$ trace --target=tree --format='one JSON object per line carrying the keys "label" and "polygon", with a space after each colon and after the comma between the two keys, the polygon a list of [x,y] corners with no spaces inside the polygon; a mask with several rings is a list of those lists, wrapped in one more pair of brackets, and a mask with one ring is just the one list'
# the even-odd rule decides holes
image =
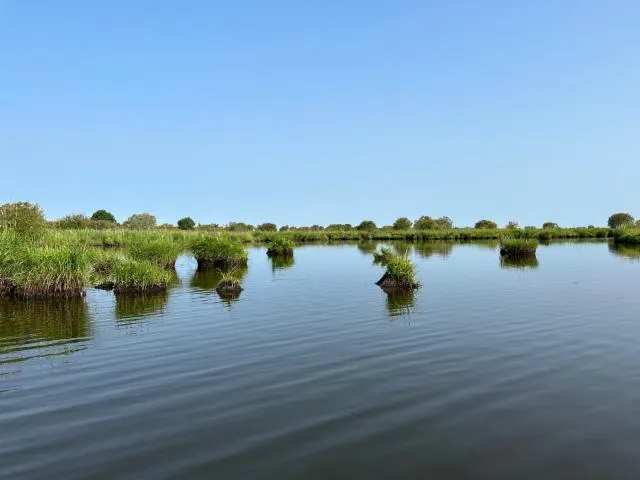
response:
{"label": "tree", "polygon": [[289,231],[290,229],[290,227],[288,225],[284,225],[280,227],[279,230],[281,232]]}
{"label": "tree", "polygon": [[94,212],[91,217],[91,220],[96,221],[106,221],[110,222],[117,223],[115,218],[114,215],[107,211],[103,209],[101,209]]}
{"label": "tree", "polygon": [[498,227],[496,223],[492,221],[484,219],[477,222],[476,223],[474,227],[476,229],[495,229]]}
{"label": "tree", "polygon": [[634,217],[627,213],[614,213],[609,217],[608,222],[608,226],[611,228],[621,228],[629,226],[634,223]]}
{"label": "tree", "polygon": [[267,222],[257,226],[257,230],[263,232],[276,232],[277,228],[276,224]]}
{"label": "tree", "polygon": [[394,223],[393,224],[393,229],[396,230],[407,230],[411,229],[412,225],[411,221],[406,217],[401,217],[397,219],[396,219]]}
{"label": "tree", "polygon": [[414,222],[414,229],[421,230],[449,229],[453,228],[453,222],[449,217],[445,216],[435,219],[429,216],[422,216]]}
{"label": "tree", "polygon": [[349,231],[353,229],[352,225],[350,224],[331,224],[326,227],[327,232],[328,231]]}
{"label": "tree", "polygon": [[229,231],[238,232],[243,232],[252,231],[254,230],[254,226],[243,222],[231,222],[227,225],[226,229]]}
{"label": "tree", "polygon": [[190,217],[184,217],[180,219],[179,219],[177,223],[178,228],[182,230],[191,230],[195,228],[195,221]]}
{"label": "tree", "polygon": [[559,225],[557,223],[551,222],[545,222],[542,227],[544,229],[555,229],[559,228]]}
{"label": "tree", "polygon": [[0,206],[0,230],[7,229],[12,230],[21,235],[34,238],[43,233],[46,226],[46,221],[43,212],[37,204],[33,204],[26,202],[19,202],[6,204]]}
{"label": "tree", "polygon": [[372,231],[376,229],[377,227],[374,221],[370,220],[364,220],[355,228],[360,231]]}
{"label": "tree", "polygon": [[510,230],[514,230],[519,228],[519,226],[518,222],[514,221],[509,221],[505,227],[505,228]]}
{"label": "tree", "polygon": [[149,213],[140,213],[131,215],[123,224],[125,226],[131,229],[140,230],[151,229],[156,226],[156,217]]}

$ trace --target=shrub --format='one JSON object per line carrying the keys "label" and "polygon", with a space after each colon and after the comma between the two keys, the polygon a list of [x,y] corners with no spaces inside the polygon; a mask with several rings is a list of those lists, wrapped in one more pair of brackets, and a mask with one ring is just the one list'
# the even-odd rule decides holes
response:
{"label": "shrub", "polygon": [[519,226],[518,222],[514,221],[509,221],[505,227],[505,228],[510,230],[514,230],[519,228]]}
{"label": "shrub", "polygon": [[273,223],[264,223],[262,224],[257,226],[257,230],[263,232],[276,232],[277,230],[277,226]]}
{"label": "shrub", "polygon": [[327,226],[325,230],[330,231],[349,231],[353,230],[353,226],[350,224],[331,224]]}
{"label": "shrub", "polygon": [[512,258],[523,258],[533,256],[535,256],[536,250],[538,245],[538,241],[534,239],[509,238],[503,239],[500,245],[500,255]]}
{"label": "shrub", "polygon": [[542,227],[544,229],[556,229],[560,228],[558,224],[553,222],[545,222]]}
{"label": "shrub", "polygon": [[46,226],[46,221],[43,213],[38,205],[24,202],[5,204],[0,206],[0,230],[12,230],[24,237],[35,238],[41,236]]}
{"label": "shrub", "polygon": [[91,217],[91,220],[96,221],[103,221],[113,223],[117,223],[115,218],[113,214],[103,209],[101,209],[94,212]]}
{"label": "shrub", "polygon": [[280,237],[273,241],[269,247],[266,252],[269,257],[292,257],[294,253],[294,245],[292,241],[288,239]]}
{"label": "shrub", "polygon": [[93,227],[93,222],[87,217],[83,214],[72,214],[64,217],[56,221],[57,228],[64,229],[88,229]]}
{"label": "shrub", "polygon": [[152,229],[156,227],[156,218],[154,215],[147,213],[132,214],[123,224],[125,227],[136,230],[143,230]]}
{"label": "shrub", "polygon": [[406,217],[401,217],[397,219],[396,219],[392,226],[394,230],[407,230],[411,229],[412,225],[411,221]]}
{"label": "shrub", "polygon": [[498,227],[496,223],[492,221],[484,219],[477,222],[476,223],[474,227],[476,229],[495,229]]}
{"label": "shrub", "polygon": [[608,222],[608,226],[611,228],[622,228],[630,226],[634,223],[634,217],[627,213],[614,213],[609,217]]}
{"label": "shrub", "polygon": [[182,230],[191,230],[195,228],[195,221],[190,217],[185,217],[180,219],[179,219],[177,223],[178,228]]}
{"label": "shrub", "polygon": [[364,220],[355,228],[360,231],[373,231],[377,229],[375,222],[371,220]]}
{"label": "shrub", "polygon": [[236,232],[247,232],[255,230],[253,226],[242,222],[231,222],[227,225],[226,229],[229,231]]}

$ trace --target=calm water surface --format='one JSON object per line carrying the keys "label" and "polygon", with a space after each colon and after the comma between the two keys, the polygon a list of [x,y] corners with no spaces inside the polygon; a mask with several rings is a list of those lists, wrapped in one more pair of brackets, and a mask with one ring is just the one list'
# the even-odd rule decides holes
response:
{"label": "calm water surface", "polygon": [[171,478],[264,479],[531,478],[638,478],[640,470],[640,255],[636,249],[615,250],[606,243],[570,243],[539,247],[537,266],[501,265],[494,245],[433,243],[409,247],[423,286],[415,295],[388,297],[374,285],[383,270],[372,265],[370,251],[376,245],[311,246],[297,249],[294,264],[272,264],[262,248],[252,248],[241,297],[222,301],[214,291],[217,276],[196,274],[193,260],[181,256],[177,267],[180,283],[165,295],[143,298],[116,298],[108,292],[89,291],[86,300],[73,302],[0,302],[0,478],[55,479]]}

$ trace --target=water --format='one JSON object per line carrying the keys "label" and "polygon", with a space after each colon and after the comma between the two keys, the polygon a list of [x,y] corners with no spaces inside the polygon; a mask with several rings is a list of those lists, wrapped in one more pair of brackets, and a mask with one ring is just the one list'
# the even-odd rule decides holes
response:
{"label": "water", "polygon": [[259,479],[514,478],[636,478],[640,467],[640,263],[637,249],[615,250],[604,242],[540,245],[537,265],[519,266],[501,265],[494,245],[432,243],[410,248],[423,286],[415,295],[388,297],[373,284],[383,271],[371,264],[370,244],[297,248],[294,264],[272,265],[263,248],[252,248],[240,298],[223,300],[214,292],[215,275],[194,275],[195,262],[182,256],[177,268],[181,283],[165,295],[142,299],[116,299],[108,292],[90,291],[83,302],[0,303],[0,478],[52,479],[173,478]]}

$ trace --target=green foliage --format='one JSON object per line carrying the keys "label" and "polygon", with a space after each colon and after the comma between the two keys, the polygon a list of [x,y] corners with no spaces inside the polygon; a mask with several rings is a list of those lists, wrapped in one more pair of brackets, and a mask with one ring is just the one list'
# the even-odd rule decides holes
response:
{"label": "green foliage", "polygon": [[119,294],[115,296],[115,317],[122,323],[123,320],[134,320],[144,316],[163,312],[168,303],[169,295],[167,291],[160,291],[149,294],[144,293],[128,294]]}
{"label": "green foliage", "polygon": [[373,258],[374,264],[378,264],[384,266],[388,264],[389,260],[395,257],[395,255],[391,249],[383,246],[379,252],[373,252]]}
{"label": "green foliage", "polygon": [[114,293],[150,292],[166,290],[171,278],[170,272],[158,266],[146,261],[139,261],[128,258],[118,258],[115,264],[113,271]]}
{"label": "green foliage", "polygon": [[195,228],[195,221],[190,217],[185,217],[180,219],[179,219],[177,223],[178,228],[182,230],[191,230]]}
{"label": "green foliage", "polygon": [[349,231],[353,230],[353,226],[350,224],[331,224],[327,226],[325,230],[330,231]]}
{"label": "green foliage", "polygon": [[556,229],[560,228],[558,224],[553,222],[545,222],[542,227],[544,229]]}
{"label": "green foliage", "polygon": [[477,222],[476,223],[474,227],[476,229],[497,229],[498,225],[494,222],[489,220],[484,219]]}
{"label": "green foliage", "polygon": [[375,223],[371,220],[364,220],[355,228],[359,231],[373,231],[377,228]]}
{"label": "green foliage", "polygon": [[199,268],[213,267],[220,268],[229,268],[247,266],[248,255],[243,245],[233,241],[232,239],[219,236],[209,235],[202,235],[193,239],[191,243],[190,248],[197,260]]}
{"label": "green foliage", "polygon": [[406,217],[399,217],[401,218],[396,219],[392,227],[395,230],[407,230],[411,229],[412,225],[411,221]]}
{"label": "green foliage", "polygon": [[634,217],[627,213],[614,213],[609,217],[608,222],[608,226],[611,228],[623,228],[631,226],[634,224]]}
{"label": "green foliage", "polygon": [[281,232],[285,232],[290,230],[290,229],[289,225],[284,225],[279,228],[280,233]]}
{"label": "green foliage", "polygon": [[101,209],[94,212],[91,217],[91,220],[96,221],[102,221],[112,223],[117,223],[115,218],[113,214],[103,209]]}
{"label": "green foliage", "polygon": [[24,237],[34,239],[42,235],[46,227],[46,221],[43,213],[38,205],[24,202],[4,204],[0,206],[0,230],[11,230]]}
{"label": "green foliage", "polygon": [[625,229],[618,229],[614,231],[613,235],[614,239],[614,243],[618,244],[633,245],[640,245],[640,229],[636,228],[627,228]]}
{"label": "green foliage", "polygon": [[131,215],[122,225],[133,230],[147,230],[155,228],[157,222],[155,216],[149,213],[140,213]]}
{"label": "green foliage", "polygon": [[93,228],[93,222],[87,217],[83,214],[72,214],[64,217],[56,221],[56,227],[60,229],[77,229],[75,230]]}
{"label": "green foliage", "polygon": [[230,222],[225,229],[231,232],[250,232],[254,230],[254,226],[241,222]]}
{"label": "green foliage", "polygon": [[284,238],[278,238],[272,242],[266,252],[269,257],[292,257],[294,253],[294,243],[290,239]]}
{"label": "green foliage", "polygon": [[538,245],[538,241],[534,239],[518,238],[506,238],[501,241],[500,248],[500,254],[503,256],[513,258],[521,258],[535,256],[536,250]]}
{"label": "green foliage", "polygon": [[428,230],[445,229],[449,229],[453,227],[453,222],[449,217],[445,216],[435,219],[429,216],[422,216],[414,222],[414,229],[419,230]]}
{"label": "green foliage", "polygon": [[276,232],[277,230],[277,226],[273,223],[264,223],[262,224],[257,226],[257,230],[263,232]]}
{"label": "green foliage", "polygon": [[514,230],[519,228],[519,226],[518,222],[514,221],[509,221],[505,227],[508,230]]}
{"label": "green foliage", "polygon": [[136,260],[142,261],[146,261],[166,269],[174,269],[176,259],[182,250],[182,246],[176,242],[169,236],[155,237],[147,238],[141,237],[129,244],[127,250],[131,257]]}

